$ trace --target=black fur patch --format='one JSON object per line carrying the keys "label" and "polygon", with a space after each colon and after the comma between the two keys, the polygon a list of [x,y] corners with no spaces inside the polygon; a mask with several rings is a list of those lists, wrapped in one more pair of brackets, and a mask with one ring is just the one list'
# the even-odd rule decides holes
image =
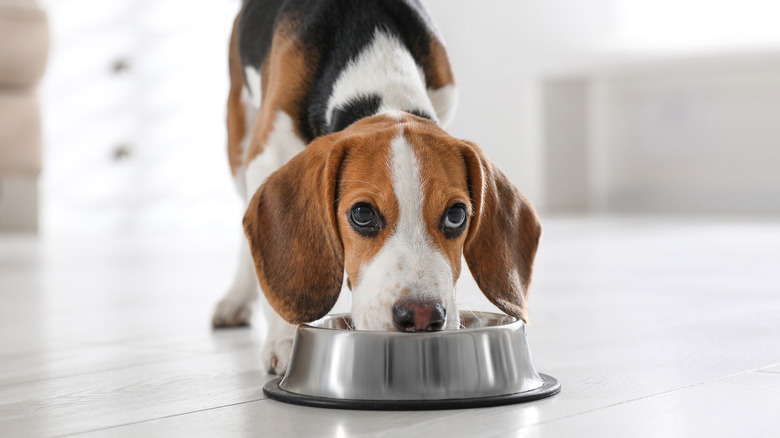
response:
{"label": "black fur patch", "polygon": [[407,110],[407,112],[418,117],[434,121],[434,119],[432,116],[421,110]]}
{"label": "black fur patch", "polygon": [[239,36],[239,49],[241,61],[244,68],[251,66],[259,70],[260,66],[264,60],[271,46],[277,16],[286,0],[249,0],[244,3],[238,28]]}
{"label": "black fur patch", "polygon": [[381,96],[374,94],[363,96],[350,100],[347,104],[334,108],[329,128],[329,132],[338,132],[355,122],[363,118],[376,114],[382,103]]}

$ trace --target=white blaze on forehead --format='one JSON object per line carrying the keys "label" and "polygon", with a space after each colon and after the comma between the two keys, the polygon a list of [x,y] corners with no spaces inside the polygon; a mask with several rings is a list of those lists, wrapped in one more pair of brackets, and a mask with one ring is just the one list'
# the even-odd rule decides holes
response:
{"label": "white blaze on forehead", "polygon": [[[422,212],[424,197],[419,172],[419,166],[412,147],[407,142],[404,137],[401,135],[391,142],[391,158],[392,182],[394,193],[398,202],[400,216],[395,233],[411,233],[418,234],[424,226]],[[427,240],[424,236],[416,235],[417,240]]]}
{"label": "white blaze on forehead", "polygon": [[441,301],[447,310],[446,328],[457,328],[458,320],[454,297],[454,290],[452,269],[443,253],[437,248],[428,233],[423,214],[425,204],[424,185],[420,177],[420,167],[413,148],[401,134],[391,144],[389,167],[392,177],[393,191],[398,203],[399,217],[391,234],[380,251],[361,270],[353,298],[353,318],[358,329],[369,330],[392,330],[392,307],[401,296],[401,290],[408,290],[413,297],[437,299]]}
{"label": "white blaze on forehead", "polygon": [[[414,280],[419,282],[416,286],[423,288],[417,292],[427,293],[433,291],[426,290],[440,277],[441,271],[449,275],[451,287],[451,268],[440,250],[435,244],[433,238],[429,234],[424,215],[426,209],[425,196],[425,184],[420,175],[420,166],[413,147],[404,137],[401,127],[401,134],[391,142],[391,166],[393,191],[398,203],[399,213],[399,218],[393,234],[389,240],[399,241],[407,253],[404,259],[409,271],[415,273]],[[423,274],[433,276],[429,278],[418,277]]]}
{"label": "white blaze on forehead", "polygon": [[401,248],[398,252],[403,254],[398,261],[403,267],[407,282],[413,294],[442,299],[447,304],[445,296],[441,295],[440,287],[449,288],[449,294],[452,294],[452,271],[444,255],[435,244],[427,229],[424,214],[425,208],[424,183],[420,175],[420,167],[413,148],[404,137],[401,130],[401,135],[391,142],[391,163],[393,191],[398,202],[399,216],[393,235],[389,239]]}

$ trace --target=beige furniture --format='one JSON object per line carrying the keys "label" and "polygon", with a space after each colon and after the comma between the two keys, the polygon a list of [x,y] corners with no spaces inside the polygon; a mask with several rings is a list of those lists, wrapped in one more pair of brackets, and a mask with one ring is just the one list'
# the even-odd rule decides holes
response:
{"label": "beige furniture", "polygon": [[46,14],[33,0],[0,0],[0,231],[33,231],[37,229],[38,219],[38,180],[41,169],[41,136],[40,111],[36,90],[45,69],[48,50],[48,26]]}
{"label": "beige furniture", "polygon": [[584,211],[770,217],[780,215],[780,150],[777,146],[780,138],[780,50],[715,54],[662,59],[618,59],[565,71],[544,81],[541,91],[546,212]]}

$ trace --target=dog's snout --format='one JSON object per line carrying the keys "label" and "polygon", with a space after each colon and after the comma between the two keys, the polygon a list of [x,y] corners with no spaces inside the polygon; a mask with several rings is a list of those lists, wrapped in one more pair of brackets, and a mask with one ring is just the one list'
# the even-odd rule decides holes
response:
{"label": "dog's snout", "polygon": [[444,327],[446,315],[446,310],[440,302],[434,301],[405,300],[397,302],[393,307],[393,323],[397,331],[411,332],[424,331],[439,331]]}

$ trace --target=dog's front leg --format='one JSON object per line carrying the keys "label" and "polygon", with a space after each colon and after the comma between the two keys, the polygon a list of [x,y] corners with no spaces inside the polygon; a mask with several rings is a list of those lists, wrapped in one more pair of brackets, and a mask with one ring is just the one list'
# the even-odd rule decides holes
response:
{"label": "dog's front leg", "polygon": [[239,264],[234,279],[233,284],[225,296],[218,304],[212,318],[212,325],[216,328],[236,327],[249,325],[251,321],[253,306],[258,297],[258,285],[256,277],[254,263],[249,252],[248,242],[242,236],[239,254]]}
{"label": "dog's front leg", "polygon": [[[305,149],[306,145],[296,133],[293,122],[289,115],[281,110],[274,114],[271,131],[265,136],[259,133],[257,138],[266,138],[266,143],[262,148],[252,149],[251,144],[244,177],[248,204],[251,197],[271,174],[283,166],[292,158]],[[281,375],[285,373],[290,355],[295,326],[288,323],[274,311],[263,294],[259,293],[260,306],[267,326],[266,342],[263,351],[264,366],[269,372]],[[240,271],[239,275],[247,281],[251,278],[253,295],[251,303],[257,298],[259,289],[254,262],[249,250],[248,243],[245,241]],[[239,293],[232,297],[245,303],[247,296]],[[223,302],[230,303],[232,289]],[[262,152],[253,155],[257,149]],[[236,283],[244,281],[237,279]]]}
{"label": "dog's front leg", "polygon": [[288,323],[272,309],[265,297],[261,294],[260,301],[262,312],[267,324],[267,331],[266,338],[262,354],[263,363],[269,373],[273,374],[282,375],[286,372],[291,352],[293,337],[295,332],[296,326]]}
{"label": "dog's front leg", "polygon": [[246,326],[250,324],[254,305],[259,296],[261,312],[266,323],[266,338],[262,355],[263,366],[269,373],[281,375],[285,373],[290,355],[295,326],[284,321],[271,307],[262,293],[258,293],[259,289],[253,261],[249,253],[247,241],[241,241],[241,247],[239,265],[233,285],[225,296],[218,304],[213,315],[212,323],[215,328]]}

